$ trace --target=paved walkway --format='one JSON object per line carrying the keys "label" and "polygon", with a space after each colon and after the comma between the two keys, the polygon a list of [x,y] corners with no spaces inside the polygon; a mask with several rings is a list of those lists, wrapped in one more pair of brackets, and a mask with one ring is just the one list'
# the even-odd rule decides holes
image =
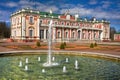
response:
{"label": "paved walkway", "polygon": [[[19,42],[7,43],[7,42],[4,43],[4,42],[3,43],[0,43],[0,52],[7,52],[7,51],[24,51],[24,50],[16,50],[16,49],[10,49],[10,48],[3,47],[7,45],[32,45],[35,44],[35,42],[27,42],[27,43],[23,43],[23,42],[21,43],[21,42],[18,43]],[[79,52],[94,52],[94,53],[104,53],[104,54],[116,55],[116,56],[120,56],[120,52],[117,52],[117,51],[112,51],[110,50],[110,51],[101,51],[101,50],[74,50]],[[62,50],[58,50],[58,52]],[[73,50],[69,50],[69,51],[73,51]],[[33,50],[34,52],[35,50]],[[46,51],[48,51],[46,50]],[[36,50],[37,51],[37,50]],[[65,50],[64,50],[65,51]],[[68,50],[67,51],[68,51]]]}

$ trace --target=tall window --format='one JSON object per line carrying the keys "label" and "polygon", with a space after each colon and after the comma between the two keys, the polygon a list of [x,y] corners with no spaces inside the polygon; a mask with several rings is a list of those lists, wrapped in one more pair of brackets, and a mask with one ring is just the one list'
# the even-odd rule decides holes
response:
{"label": "tall window", "polygon": [[44,30],[40,30],[40,39],[44,39]]}
{"label": "tall window", "polygon": [[16,31],[14,31],[14,36],[16,36]]}
{"label": "tall window", "polygon": [[75,32],[72,32],[72,38],[76,37],[75,36]]}
{"label": "tall window", "polygon": [[65,38],[68,38],[68,32],[65,32]]}
{"label": "tall window", "polygon": [[48,37],[48,30],[46,30],[46,40]]}
{"label": "tall window", "polygon": [[30,15],[29,23],[33,24],[34,22],[34,18],[31,16]]}
{"label": "tall window", "polygon": [[32,37],[33,37],[33,30],[29,30],[29,36]]}
{"label": "tall window", "polygon": [[80,40],[80,29],[78,32],[78,37]]}
{"label": "tall window", "polygon": [[96,32],[94,32],[94,40],[96,37]]}
{"label": "tall window", "polygon": [[60,32],[57,32],[57,37],[60,38]]}

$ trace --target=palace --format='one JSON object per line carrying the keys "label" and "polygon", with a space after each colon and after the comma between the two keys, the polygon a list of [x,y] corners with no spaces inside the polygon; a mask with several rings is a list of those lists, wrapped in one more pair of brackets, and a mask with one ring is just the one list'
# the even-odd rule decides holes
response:
{"label": "palace", "polygon": [[43,12],[36,10],[35,10],[28,8],[24,8],[12,14],[11,15],[11,38],[15,40],[26,41],[36,40],[47,41],[48,33],[48,29],[50,21],[51,20],[53,21],[52,28],[52,40],[56,42],[67,41],[72,41],[89,40],[98,40],[102,41],[105,40],[109,40],[110,34],[109,36],[110,30],[110,22],[105,20],[97,20],[94,16],[94,18],[88,20],[87,18],[79,18],[79,16],[78,14],[72,15],[68,12],[67,12],[64,14],[54,14],[51,9],[50,12]]}

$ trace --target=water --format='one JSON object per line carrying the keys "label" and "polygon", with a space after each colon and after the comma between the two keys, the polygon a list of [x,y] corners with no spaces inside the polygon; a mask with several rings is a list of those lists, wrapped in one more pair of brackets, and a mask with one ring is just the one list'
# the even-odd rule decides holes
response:
{"label": "water", "polygon": [[78,64],[78,60],[75,60],[75,69],[79,69]]}
{"label": "water", "polygon": [[45,67],[49,67],[56,66],[60,65],[56,62],[52,62],[51,58],[52,56],[51,46],[52,42],[52,27],[53,21],[51,19],[50,22],[48,32],[48,51],[47,62],[42,65]]}
{"label": "water", "polygon": [[63,73],[66,73],[67,72],[66,67],[67,66],[63,66]]}
{"label": "water", "polygon": [[[90,57],[77,56],[63,55],[52,55],[55,57],[55,61],[60,63],[60,65],[58,66],[49,67],[45,67],[44,68],[43,63],[46,62],[46,57],[49,55],[25,55],[23,56],[16,56],[0,57],[0,80],[10,80],[8,79],[15,80],[24,80],[22,79],[31,80],[89,80],[119,80],[120,78],[120,62],[111,61],[107,60],[94,58]],[[76,62],[78,65],[79,69],[76,70],[75,67]],[[27,64],[25,61],[27,57],[29,59],[29,63]],[[22,67],[20,67],[18,66],[20,61],[22,61]],[[66,68],[65,74],[63,71],[63,66],[67,67]],[[69,63],[66,63],[66,58],[69,58]],[[39,57],[41,58],[41,60],[40,62],[36,59]],[[29,67],[25,69],[26,64],[28,66]],[[77,63],[76,61],[77,59]]]}
{"label": "water", "polygon": [[19,62],[19,67],[22,67],[22,61]]}

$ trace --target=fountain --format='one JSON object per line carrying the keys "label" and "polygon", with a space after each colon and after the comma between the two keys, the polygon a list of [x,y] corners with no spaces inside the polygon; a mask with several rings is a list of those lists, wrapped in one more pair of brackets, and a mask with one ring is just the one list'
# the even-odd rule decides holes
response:
{"label": "fountain", "polygon": [[19,67],[22,67],[22,61],[19,62]]}
{"label": "fountain", "polygon": [[63,73],[66,73],[67,72],[66,67],[67,66],[63,66]]}
{"label": "fountain", "polygon": [[51,19],[50,22],[48,32],[48,53],[47,62],[43,64],[44,67],[48,67],[60,65],[58,63],[52,62],[51,57],[52,51],[51,50],[52,38],[51,39],[52,35],[52,25],[53,21]]}
{"label": "fountain", "polygon": [[41,60],[39,56],[38,59],[39,62]]}
{"label": "fountain", "polygon": [[26,65],[25,64],[25,69],[23,70],[27,71],[28,70],[28,66]]}
{"label": "fountain", "polygon": [[69,62],[67,57],[66,59],[66,63],[68,63]]}
{"label": "fountain", "polygon": [[55,61],[55,57],[52,57],[52,61]]}
{"label": "fountain", "polygon": [[45,73],[45,69],[42,69],[42,73]]}
{"label": "fountain", "polygon": [[75,60],[75,68],[76,70],[79,69],[78,64],[78,60]]}
{"label": "fountain", "polygon": [[28,58],[26,58],[25,62],[28,63]]}

